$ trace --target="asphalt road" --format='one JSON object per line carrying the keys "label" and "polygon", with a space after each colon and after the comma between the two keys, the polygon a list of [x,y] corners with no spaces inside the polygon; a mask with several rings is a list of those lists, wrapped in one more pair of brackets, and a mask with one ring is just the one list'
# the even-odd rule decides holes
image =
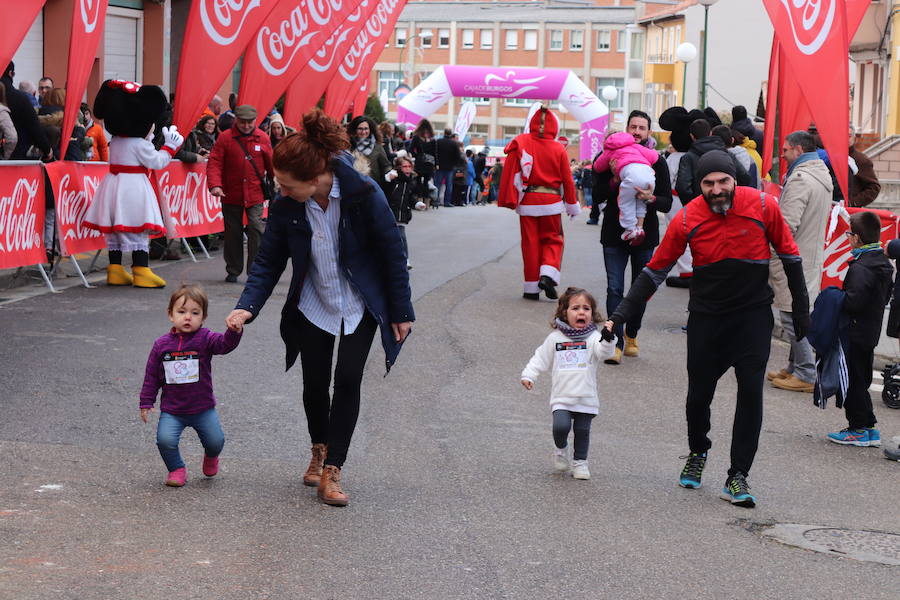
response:
{"label": "asphalt road", "polygon": [[[518,227],[514,214],[489,206],[417,213],[408,230],[417,321],[411,338],[387,378],[377,342],[365,376],[362,412],[343,476],[350,507],[324,507],[300,479],[310,452],[300,399],[300,366],[285,374],[277,325],[287,277],[233,354],[214,360],[214,380],[227,440],[220,475],[210,480],[200,475],[201,446],[189,430],[181,441],[190,479],[183,489],[164,487],[165,470],[155,447],[154,426],[140,423],[137,401],[148,349],[167,329],[167,291],[98,287],[41,295],[0,307],[0,376],[3,382],[0,414],[0,599],[273,599],[318,598],[384,599],[541,598],[861,598],[900,599],[900,568],[822,555],[779,544],[759,535],[766,524],[797,523],[900,533],[900,464],[881,459],[881,450],[840,447],[824,441],[824,433],[844,426],[840,411],[815,409],[809,396],[767,388],[764,432],[750,480],[761,504],[749,511],[718,499],[727,466],[735,387],[733,375],[723,377],[713,407],[713,447],[701,490],[688,491],[674,484],[687,449],[684,419],[686,290],[662,288],[652,300],[640,337],[641,357],[601,370],[601,414],[594,422],[590,462],[593,479],[581,482],[552,472],[547,378],[527,393],[518,384],[518,373],[547,332],[555,304],[522,301]],[[578,221],[568,223],[562,285],[584,286],[603,298],[605,286],[598,229]],[[212,300],[207,325],[220,331],[242,288],[227,283],[220,253],[209,262],[178,262],[158,269],[172,284],[188,279],[204,283]],[[884,439],[900,433],[900,414],[875,401]],[[787,348],[776,342],[770,366],[781,367]]]}

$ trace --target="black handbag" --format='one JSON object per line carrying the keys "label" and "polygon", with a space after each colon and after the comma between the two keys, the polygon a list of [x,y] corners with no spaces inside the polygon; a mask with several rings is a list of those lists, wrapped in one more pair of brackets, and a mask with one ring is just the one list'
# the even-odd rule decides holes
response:
{"label": "black handbag", "polygon": [[270,201],[274,200],[275,194],[275,189],[274,182],[260,173],[252,158],[243,142],[239,137],[235,137],[235,139],[241,147],[245,154],[245,158],[249,161],[254,172],[260,181],[261,188],[263,196],[266,201]]}

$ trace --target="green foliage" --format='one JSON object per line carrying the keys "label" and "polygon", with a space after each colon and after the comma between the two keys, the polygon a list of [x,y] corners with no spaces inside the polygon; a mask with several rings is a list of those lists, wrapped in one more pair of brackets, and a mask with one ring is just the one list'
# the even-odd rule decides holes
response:
{"label": "green foliage", "polygon": [[372,119],[376,123],[381,123],[386,120],[386,116],[377,94],[371,93],[367,99],[364,111],[364,115]]}

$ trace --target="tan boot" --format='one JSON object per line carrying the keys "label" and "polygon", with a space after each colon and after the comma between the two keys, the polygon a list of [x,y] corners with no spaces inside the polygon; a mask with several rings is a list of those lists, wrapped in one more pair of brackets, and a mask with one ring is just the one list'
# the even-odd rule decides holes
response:
{"label": "tan boot", "polygon": [[107,268],[107,285],[114,286],[131,286],[133,283],[133,279],[131,274],[127,272],[121,264],[110,264]]}
{"label": "tan boot", "polygon": [[777,379],[784,379],[792,375],[785,370],[786,369],[782,369],[778,371],[768,371],[765,378],[769,381],[773,381]]}
{"label": "tan boot", "polygon": [[147,288],[162,288],[166,286],[166,281],[154,273],[149,267],[133,266],[132,271],[134,280],[132,284],[136,287]]}
{"label": "tan boot", "polygon": [[604,360],[605,364],[617,365],[621,363],[622,349],[616,348],[613,356]]}
{"label": "tan boot", "polygon": [[326,465],[323,469],[317,493],[319,498],[323,503],[334,506],[346,506],[349,501],[349,497],[342,490],[340,484],[341,470],[333,465]]}
{"label": "tan boot", "polygon": [[309,465],[303,476],[303,485],[314,487],[319,485],[321,476],[323,469],[323,464],[326,457],[327,450],[327,446],[321,443],[313,444],[311,449],[312,455]]}
{"label": "tan boot", "polygon": [[636,339],[625,335],[624,350],[623,354],[627,357],[639,357],[639,348]]}
{"label": "tan boot", "polygon": [[777,388],[795,392],[812,393],[814,389],[814,383],[807,383],[792,374],[785,378],[772,380],[772,385]]}

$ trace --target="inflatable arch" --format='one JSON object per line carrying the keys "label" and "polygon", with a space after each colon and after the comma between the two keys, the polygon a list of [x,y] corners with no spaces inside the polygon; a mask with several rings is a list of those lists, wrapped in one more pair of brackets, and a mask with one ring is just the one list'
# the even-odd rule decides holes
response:
{"label": "inflatable arch", "polygon": [[581,123],[580,159],[589,160],[601,150],[609,118],[609,109],[571,70],[557,69],[489,67],[446,65],[438,68],[399,102],[397,122],[414,125],[448,102],[451,95],[455,97],[485,97],[539,99],[556,99]]}

